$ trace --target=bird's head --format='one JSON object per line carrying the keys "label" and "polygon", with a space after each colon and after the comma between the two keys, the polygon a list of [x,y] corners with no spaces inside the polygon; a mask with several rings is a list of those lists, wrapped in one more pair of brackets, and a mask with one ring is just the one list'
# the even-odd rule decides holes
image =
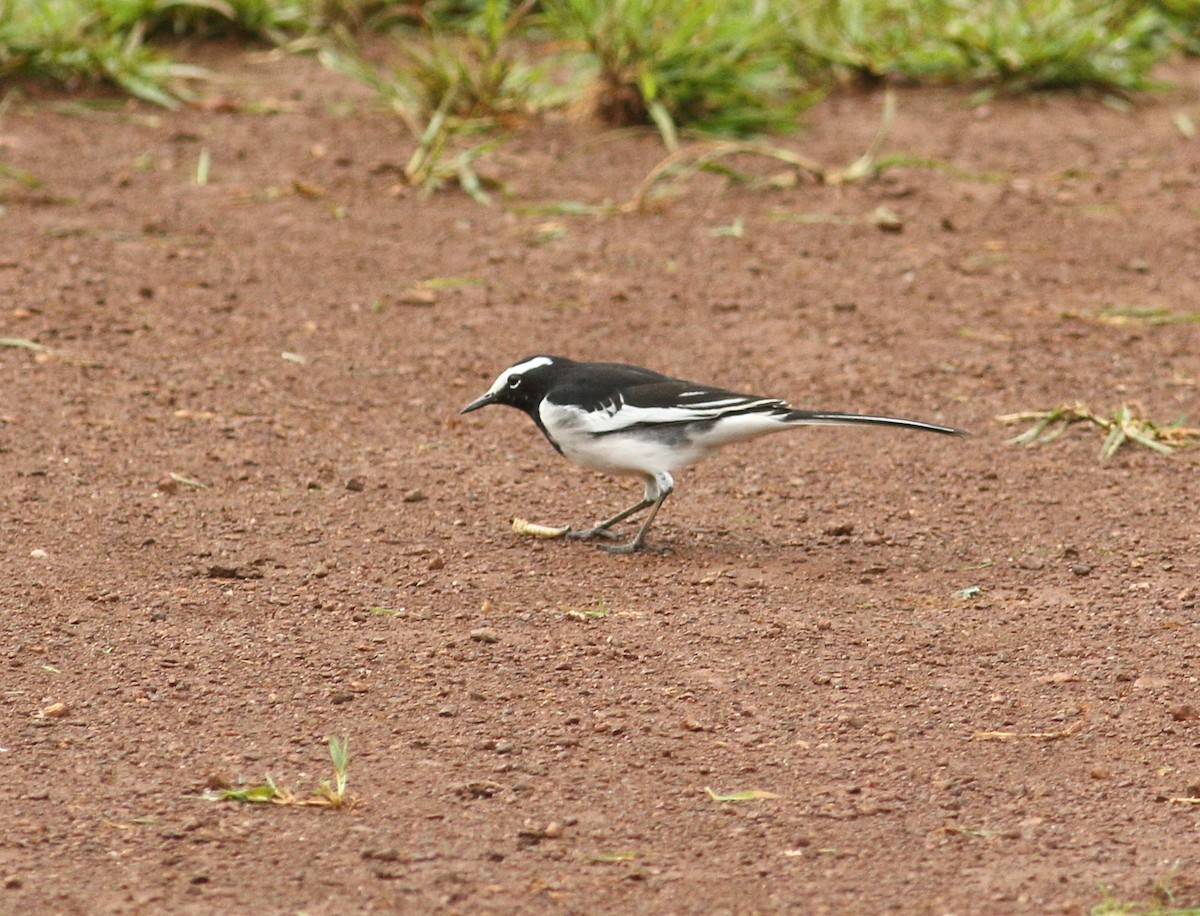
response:
{"label": "bird's head", "polygon": [[571,362],[563,358],[540,355],[526,358],[503,371],[485,393],[468,404],[460,412],[464,414],[492,404],[502,404],[512,406],[536,416],[538,406],[558,375]]}

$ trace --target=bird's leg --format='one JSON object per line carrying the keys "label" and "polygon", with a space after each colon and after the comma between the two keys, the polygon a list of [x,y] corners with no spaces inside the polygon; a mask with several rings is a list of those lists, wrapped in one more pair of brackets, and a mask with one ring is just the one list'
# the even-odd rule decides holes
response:
{"label": "bird's leg", "polygon": [[[643,523],[636,536],[630,542],[623,544],[604,548],[613,553],[632,553],[646,548],[645,537],[662,504],[673,490],[673,479],[667,472],[660,472],[647,481],[646,494],[643,502],[648,502],[652,507],[650,513]],[[657,550],[666,550],[670,548],[653,548]]]}
{"label": "bird's leg", "polygon": [[578,539],[589,539],[599,537],[614,540],[620,537],[610,530],[612,526],[650,507],[654,507],[649,520],[643,526],[634,540],[639,545],[631,549],[637,550],[644,546],[644,536],[649,524],[662,501],[673,490],[673,479],[667,472],[661,472],[652,476],[647,476],[643,498],[637,503],[590,528],[579,531],[568,531],[566,537]]}
{"label": "bird's leg", "polygon": [[655,500],[643,497],[639,502],[590,528],[578,531],[568,531],[566,535],[568,538],[581,539],[589,539],[599,537],[610,539],[616,539],[620,537],[610,530],[612,526],[640,512],[654,504]]}

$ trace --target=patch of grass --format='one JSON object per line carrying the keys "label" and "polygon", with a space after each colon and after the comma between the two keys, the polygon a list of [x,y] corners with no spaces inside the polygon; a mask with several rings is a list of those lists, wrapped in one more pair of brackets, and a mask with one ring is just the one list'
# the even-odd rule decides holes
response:
{"label": "patch of grass", "polygon": [[1125,444],[1135,444],[1166,455],[1178,449],[1200,445],[1200,428],[1185,427],[1181,419],[1166,425],[1145,418],[1142,408],[1135,404],[1124,404],[1108,416],[1099,415],[1081,403],[1059,405],[1051,409],[1021,412],[997,417],[997,421],[1007,425],[1032,422],[1032,426],[1008,442],[1029,446],[1049,443],[1060,436],[1071,426],[1080,423],[1094,425],[1106,434],[1099,455],[1101,461],[1107,460]]}
{"label": "patch of grass", "polygon": [[146,28],[135,17],[129,22],[120,9],[84,0],[0,0],[0,81],[17,77],[46,79],[71,89],[85,85],[107,83],[139,98],[171,108],[188,93],[187,83],[208,76],[203,69],[173,61],[167,54],[145,46]]}
{"label": "patch of grass", "polygon": [[339,22],[363,23],[376,11],[387,6],[380,0],[0,0],[0,80],[15,78],[45,79],[71,90],[90,85],[109,85],[141,99],[169,108],[190,97],[190,84],[210,76],[204,69],[176,61],[168,52],[147,45],[152,38],[195,36],[205,38],[232,35],[284,45],[300,36],[321,33]]}
{"label": "patch of grass", "polygon": [[1154,6],[1164,15],[1175,34],[1176,41],[1187,52],[1194,55],[1200,55],[1200,0],[1155,0]]}
{"label": "patch of grass", "polygon": [[995,85],[1015,91],[1092,86],[1122,91],[1148,88],[1150,68],[1165,56],[1172,47],[1171,28],[1166,16],[1153,5],[1131,0],[994,0],[988,3],[957,0],[808,0],[795,20],[794,36],[797,46],[816,61],[873,79],[897,75],[918,81],[967,82]]}
{"label": "patch of grass", "polygon": [[1129,91],[1150,87],[1149,69],[1167,53],[1168,43],[1161,17],[1143,3],[1102,0],[1009,0],[995,4],[994,14],[980,14],[978,3],[955,24],[948,36],[963,56],[972,79],[996,82],[1009,89],[1021,90],[1091,86]]}
{"label": "patch of grass", "polygon": [[[997,0],[984,4],[966,0],[668,0],[443,0],[403,7],[380,0],[0,0],[0,77],[43,77],[71,88],[103,82],[166,107],[187,97],[189,84],[207,74],[145,44],[153,37],[233,35],[309,49],[323,45],[326,63],[373,86],[406,123],[420,148],[406,171],[411,181],[429,187],[455,181],[482,200],[487,197],[474,165],[493,141],[464,145],[463,137],[515,123],[547,107],[579,99],[610,123],[653,123],[672,152],[684,127],[734,136],[791,130],[798,114],[839,71],[879,78],[899,75],[920,81],[968,81],[1014,89],[1092,86],[1128,91],[1149,86],[1148,69],[1176,45],[1200,42],[1200,0]],[[366,63],[345,39],[335,52],[324,37],[333,26],[358,28],[401,20],[422,22],[422,31],[403,33],[399,62],[386,70]]]}
{"label": "patch of grass", "polygon": [[515,5],[507,0],[486,0],[475,15],[461,22],[457,30],[449,31],[438,28],[401,32],[397,39],[397,63],[378,68],[358,54],[353,42],[344,32],[342,48],[325,48],[319,56],[326,65],[370,86],[418,138],[427,125],[440,115],[447,127],[462,129],[465,125],[492,126],[503,116],[529,116],[539,108],[536,97],[544,83],[541,72],[527,61],[512,40],[514,30],[523,22],[533,4],[530,0]]}
{"label": "patch of grass", "polygon": [[570,618],[586,622],[597,619],[607,618],[610,613],[603,598],[599,598],[594,608],[587,608],[581,609],[569,608],[565,609],[565,615]]}
{"label": "patch of grass", "polygon": [[236,788],[228,788],[207,792],[204,797],[216,801],[235,801],[249,803],[312,807],[347,807],[353,803],[353,798],[347,795],[349,754],[348,749],[348,738],[330,737],[328,746],[333,768],[332,779],[322,780],[313,792],[305,797],[297,796],[289,787],[278,785],[269,774],[261,784]]}
{"label": "patch of grass", "polygon": [[234,34],[283,42],[290,34],[306,30],[313,18],[313,5],[295,0],[183,0],[101,0],[90,5],[101,13],[109,29],[125,31],[139,29],[147,37],[170,36],[188,36],[211,37]]}
{"label": "patch of grass", "polygon": [[1108,888],[1101,886],[1102,902],[1094,906],[1089,912],[1089,916],[1200,916],[1200,907],[1177,907],[1174,885],[1181,864],[1180,860],[1175,860],[1164,874],[1154,880],[1151,892],[1151,900],[1147,902],[1137,902],[1119,901],[1113,898]]}
{"label": "patch of grass", "polygon": [[792,26],[792,38],[799,52],[813,60],[814,66],[840,69],[852,74],[873,79],[899,74],[912,79],[941,79],[956,71],[958,60],[953,48],[939,38],[948,24],[950,9],[946,0],[808,0],[802,4]]}
{"label": "patch of grass", "polygon": [[613,124],[654,123],[670,150],[677,148],[677,132],[682,126],[734,136],[765,132],[785,132],[794,128],[797,113],[815,98],[810,87],[801,77],[784,22],[789,5],[751,0],[547,0],[543,5],[544,21],[554,36],[583,48],[594,77],[587,97],[590,108],[602,119]]}
{"label": "patch of grass", "polygon": [[349,760],[348,743],[348,737],[339,738],[335,737],[329,737],[329,751],[334,771],[332,780],[322,780],[318,787],[318,793],[329,802],[330,806],[341,807],[347,803],[348,765]]}
{"label": "patch of grass", "polygon": [[402,172],[406,181],[429,191],[454,182],[478,201],[488,203],[488,182],[477,173],[476,162],[500,144],[498,137],[472,140],[499,127],[515,124],[556,101],[543,69],[528,61],[511,38],[528,14],[535,0],[514,4],[508,0],[486,0],[452,33],[433,29],[419,35],[406,34],[398,44],[400,62],[390,66],[377,66],[364,58],[344,32],[341,47],[326,46],[318,56],[328,67],[366,84],[403,122],[418,145]]}

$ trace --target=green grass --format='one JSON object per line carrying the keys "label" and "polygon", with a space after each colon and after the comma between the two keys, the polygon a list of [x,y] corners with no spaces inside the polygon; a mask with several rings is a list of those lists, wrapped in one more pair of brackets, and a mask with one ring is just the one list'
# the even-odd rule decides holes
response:
{"label": "green grass", "polygon": [[561,101],[541,67],[529,61],[522,48],[511,39],[533,6],[533,0],[513,4],[505,0],[486,0],[451,32],[435,26],[419,33],[403,32],[397,40],[397,63],[380,66],[365,59],[349,39],[322,49],[318,56],[327,66],[368,85],[403,122],[418,145],[404,170],[405,180],[430,191],[453,181],[482,204],[489,201],[487,182],[479,175],[475,164],[500,143],[492,134],[499,127],[516,124]]}
{"label": "green grass", "polygon": [[477,14],[461,22],[456,30],[433,28],[418,31],[404,30],[397,34],[395,63],[375,66],[358,53],[352,39],[346,34],[340,47],[326,47],[320,55],[327,65],[372,87],[418,137],[438,115],[451,125],[491,126],[503,115],[531,115],[545,104],[545,78],[510,39],[533,5],[530,0],[515,6],[505,0],[485,0]]}
{"label": "green grass", "polygon": [[103,83],[159,105],[174,105],[203,72],[173,59],[166,45],[147,45],[176,36],[235,36],[307,49],[326,44],[332,27],[355,29],[421,22],[423,30],[403,33],[393,67],[376,75],[379,92],[429,121],[438,110],[459,119],[532,112],[572,97],[610,123],[654,123],[672,148],[683,128],[733,136],[788,131],[805,105],[841,74],[974,84],[1014,90],[1091,87],[1128,92],[1151,86],[1150,69],[1176,48],[1200,52],[1200,0],[991,0],[595,0],[437,0],[408,6],[385,0],[0,0],[0,81],[34,76],[72,88]]}
{"label": "green grass", "polygon": [[685,126],[733,136],[794,129],[796,115],[814,96],[797,69],[798,59],[785,26],[788,4],[744,0],[548,0],[543,5],[544,21],[552,34],[583,49],[591,73],[590,106],[603,120],[617,124],[654,122],[669,147],[674,147],[677,128]]}
{"label": "green grass", "polygon": [[1154,5],[1165,18],[1173,31],[1175,40],[1184,50],[1194,55],[1200,55],[1200,0],[1157,0]]}
{"label": "green grass", "polygon": [[46,79],[72,89],[91,84],[106,83],[136,97],[171,108],[187,93],[186,83],[206,75],[200,69],[173,61],[166,53],[145,46],[145,28],[137,25],[126,26],[116,12],[100,4],[90,4],[82,0],[0,0],[0,82],[19,76]]}
{"label": "green grass", "polygon": [[[1128,93],[1152,86],[1151,68],[1177,48],[1200,50],[1200,0],[990,0],[583,0],[440,0],[404,5],[384,0],[0,0],[0,84],[33,77],[74,90],[100,84],[165,107],[187,99],[209,74],[172,57],[172,38],[226,36],[281,45],[293,50],[318,50],[324,64],[367,84],[407,127],[416,146],[404,171],[405,180],[428,191],[454,184],[484,203],[501,185],[482,176],[480,166],[511,131],[552,108],[586,109],[609,124],[652,124],[684,167],[732,170],[730,147],[694,166],[695,154],[679,142],[684,131],[737,139],[792,130],[805,106],[845,77],[967,84],[1006,91],[1093,88]],[[402,23],[391,60],[380,65],[360,52],[357,35],[362,28]],[[854,180],[858,164],[821,180]],[[860,167],[876,171],[884,164],[873,157]]]}
{"label": "green grass", "polygon": [[347,807],[353,804],[353,799],[347,795],[349,754],[347,738],[330,737],[328,743],[329,752],[333,768],[332,779],[322,780],[313,792],[306,797],[299,796],[289,788],[280,785],[268,774],[263,783],[233,788],[224,788],[208,792],[205,797],[214,801],[233,801],[256,804],[271,804],[287,806]]}
{"label": "green grass", "polygon": [[1180,860],[1175,860],[1168,869],[1153,882],[1149,901],[1141,902],[1120,901],[1113,898],[1109,890],[1102,885],[1100,889],[1104,900],[1090,909],[1089,916],[1200,916],[1200,907],[1192,906],[1177,906],[1175,883],[1181,866]]}
{"label": "green grass", "polygon": [[961,82],[996,86],[1009,90],[1094,87],[1124,91],[1140,90],[1150,86],[1149,69],[1169,53],[1187,16],[1169,16],[1156,6],[1132,0],[994,0],[988,3],[960,0],[807,0],[795,28],[796,43],[809,55],[834,67],[873,78],[899,76],[916,81]]}
{"label": "green grass", "polygon": [[364,22],[381,3],[377,0],[0,0],[0,83],[20,77],[47,80],[72,90],[91,85],[107,85],[152,103],[171,108],[190,95],[189,84],[208,76],[202,69],[176,61],[166,48],[149,46],[149,40],[188,36],[210,37],[233,35],[280,44],[302,35],[322,32],[335,22]]}

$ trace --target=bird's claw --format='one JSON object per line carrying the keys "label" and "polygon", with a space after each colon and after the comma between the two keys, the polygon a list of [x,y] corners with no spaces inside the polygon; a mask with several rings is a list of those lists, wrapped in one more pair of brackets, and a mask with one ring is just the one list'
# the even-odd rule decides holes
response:
{"label": "bird's claw", "polygon": [[568,530],[565,535],[567,538],[583,540],[589,540],[595,538],[603,538],[609,540],[618,540],[620,536],[607,528],[594,527],[577,531],[573,530]]}

